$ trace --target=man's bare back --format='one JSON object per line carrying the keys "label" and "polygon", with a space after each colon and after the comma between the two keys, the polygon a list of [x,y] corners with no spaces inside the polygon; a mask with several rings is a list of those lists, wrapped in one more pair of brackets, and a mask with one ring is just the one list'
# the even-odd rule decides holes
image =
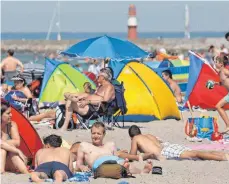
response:
{"label": "man's bare back", "polygon": [[137,145],[137,149],[131,149],[130,154],[137,154],[137,150],[144,153],[153,153],[156,157],[160,157],[161,153],[162,147],[159,141],[155,136],[149,134],[143,135],[141,134],[136,136],[132,139],[133,143],[133,144]]}
{"label": "man's bare back", "polygon": [[72,162],[70,161],[70,157],[71,153],[70,150],[62,147],[57,147],[59,148],[44,148],[38,151],[36,155],[36,166],[40,165],[47,162],[51,162],[54,161],[59,162],[64,164],[70,168],[72,168]]}
{"label": "man's bare back", "polygon": [[5,58],[2,62],[2,68],[5,72],[12,71],[16,71],[17,66],[20,66],[21,67],[21,71],[23,71],[23,66],[21,62],[17,59],[13,57],[9,57]]}

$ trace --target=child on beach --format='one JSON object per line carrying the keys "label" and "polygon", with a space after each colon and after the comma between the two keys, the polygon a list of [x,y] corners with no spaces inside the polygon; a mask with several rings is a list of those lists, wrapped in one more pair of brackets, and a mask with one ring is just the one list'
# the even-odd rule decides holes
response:
{"label": "child on beach", "polygon": [[[216,85],[220,85],[224,86],[229,92],[229,70],[225,68],[225,67],[227,63],[224,59],[223,57],[217,56],[214,58],[215,66],[215,67],[218,71],[220,79],[220,82],[215,82]],[[229,103],[229,93],[224,97],[217,103],[216,108],[219,114],[224,121],[226,125],[226,128],[224,132],[222,133],[228,133],[229,131],[229,120],[228,116],[223,108],[223,106]]]}

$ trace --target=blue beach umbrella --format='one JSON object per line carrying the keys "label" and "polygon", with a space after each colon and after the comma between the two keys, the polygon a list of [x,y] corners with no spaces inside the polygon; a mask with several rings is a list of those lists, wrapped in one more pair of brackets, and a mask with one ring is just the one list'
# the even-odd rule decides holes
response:
{"label": "blue beach umbrella", "polygon": [[102,36],[88,39],[80,42],[72,46],[66,50],[60,53],[61,54],[66,55],[70,57],[89,58],[99,58],[103,59],[107,57],[112,59],[114,60],[135,59],[148,57],[149,53],[143,50],[134,44],[126,40],[122,40],[105,35],[106,36]]}

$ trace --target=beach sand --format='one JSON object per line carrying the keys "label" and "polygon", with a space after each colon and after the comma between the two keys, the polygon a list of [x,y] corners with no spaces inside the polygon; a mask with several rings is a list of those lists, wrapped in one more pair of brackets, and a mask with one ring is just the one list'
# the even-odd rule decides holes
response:
{"label": "beach sand", "polygon": [[[161,166],[163,169],[163,175],[156,175],[148,174],[136,175],[135,174],[136,178],[124,179],[117,180],[107,179],[92,179],[90,183],[98,184],[107,183],[116,184],[122,181],[127,181],[131,184],[156,183],[158,184],[162,183],[171,184],[199,184],[203,183],[214,184],[224,184],[229,183],[228,176],[229,166],[229,162],[208,161],[204,161],[196,160],[198,161],[188,160],[181,161],[173,160],[167,160],[162,162],[157,161],[153,161],[154,166]],[[109,141],[114,141],[119,149],[130,149],[130,139],[128,136],[128,128],[133,124],[135,124],[141,127],[142,133],[150,133],[155,135],[166,141],[173,143],[177,143],[186,145],[195,144],[202,144],[200,143],[191,143],[185,140],[185,135],[184,131],[185,121],[189,116],[190,118],[190,113],[184,111],[183,115],[184,117],[184,121],[169,120],[159,121],[154,121],[149,123],[125,123],[125,128],[120,129],[116,127],[114,131],[107,131],[104,142]],[[63,138],[70,143],[77,141],[90,141],[90,132],[83,130],[76,130],[62,133]],[[20,175],[9,173],[5,173],[7,174],[2,175],[1,181],[5,184],[14,183],[29,183],[29,175]],[[53,133],[60,135],[60,133],[52,129],[45,127],[39,127],[38,130],[39,135],[42,137],[47,135]],[[211,111],[202,113],[204,114],[218,116],[217,112]],[[225,126],[222,120],[219,118],[219,125],[221,131]],[[201,112],[196,112],[193,114],[197,117]],[[204,140],[203,143],[210,143],[210,141]]]}

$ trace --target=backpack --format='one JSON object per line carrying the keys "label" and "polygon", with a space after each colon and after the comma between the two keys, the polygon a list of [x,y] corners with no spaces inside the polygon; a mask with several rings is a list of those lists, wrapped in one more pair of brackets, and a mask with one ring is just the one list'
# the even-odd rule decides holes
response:
{"label": "backpack", "polygon": [[116,161],[106,161],[98,167],[94,172],[94,178],[107,178],[118,179],[123,178],[132,177],[134,176],[128,175],[126,168],[119,164],[118,165]]}
{"label": "backpack", "polygon": [[[64,123],[65,119],[65,114],[66,108],[65,110],[65,105],[60,105],[56,107],[56,117],[55,124],[53,126],[54,129],[58,129],[62,127]],[[73,118],[71,118],[68,126],[68,129],[73,129],[75,128],[75,124]]]}
{"label": "backpack", "polygon": [[120,83],[122,84],[113,84],[115,89],[115,96],[116,106],[121,110],[122,114],[122,115],[126,114],[127,110],[126,103],[126,99],[125,101],[124,94],[125,90],[123,84],[123,82]]}

